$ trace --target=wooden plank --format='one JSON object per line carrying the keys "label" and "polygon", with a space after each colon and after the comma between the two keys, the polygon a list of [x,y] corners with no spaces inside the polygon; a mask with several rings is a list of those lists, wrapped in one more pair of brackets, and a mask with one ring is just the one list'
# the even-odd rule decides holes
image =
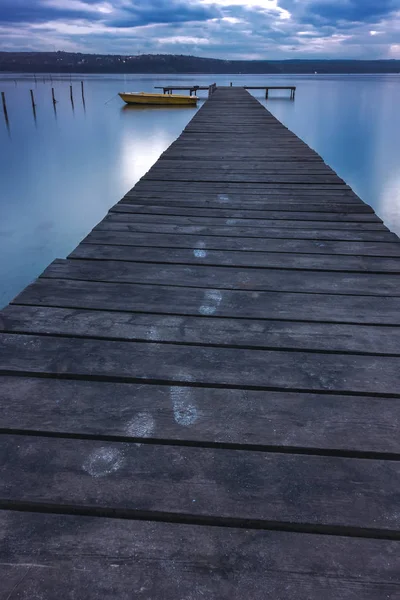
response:
{"label": "wooden plank", "polygon": [[218,162],[209,160],[206,154],[204,160],[193,160],[190,155],[186,155],[186,159],[172,159],[166,154],[159,159],[154,165],[161,169],[179,168],[186,169],[190,168],[199,169],[214,169],[229,170],[233,169],[246,170],[250,170],[254,169],[258,170],[278,172],[283,172],[292,170],[317,173],[324,172],[335,173],[325,162],[313,162],[304,164],[297,160],[289,161],[282,161],[263,159],[259,159],[251,160],[246,158],[240,161],[221,158]]}
{"label": "wooden plank", "polygon": [[[192,182],[189,187],[186,181],[172,181],[167,184],[170,191],[175,191],[180,190],[188,193],[208,191],[212,190],[216,193],[224,193],[236,190],[241,190],[242,192],[257,193],[267,191],[274,192],[279,190],[283,192],[296,192],[300,186],[299,183],[283,182],[279,183],[253,182],[196,182]],[[342,191],[346,191],[351,192],[351,188],[344,184],[303,183],[301,186],[303,189],[303,193],[312,193],[320,195],[322,193],[329,192],[334,195]],[[157,190],[161,190],[165,189],[165,182],[161,181],[153,181],[142,179],[136,184],[136,189],[140,191],[146,189]]]}
{"label": "wooden plank", "polygon": [[0,571],[4,594],[11,594],[17,584],[20,597],[57,598],[78,598],[85,594],[85,600],[111,599],[126,600],[143,597],[173,600],[184,598],[199,600],[205,597],[235,600],[261,600],[266,590],[274,600],[322,600],[351,600],[355,599],[372,600],[395,599],[399,582],[399,555],[396,541],[363,539],[284,532],[241,529],[62,515],[52,515],[2,511],[0,515],[0,530],[5,538],[0,550]]}
{"label": "wooden plank", "polygon": [[206,217],[230,219],[273,220],[301,220],[339,222],[377,222],[382,223],[382,220],[373,213],[365,212],[348,212],[342,208],[342,212],[327,212],[285,211],[283,206],[280,210],[274,211],[267,211],[233,210],[229,208],[209,209],[207,207],[203,208],[173,207],[160,205],[160,206],[147,204],[141,205],[119,203],[110,209],[110,213],[162,215],[187,216]]}
{"label": "wooden plank", "polygon": [[[390,273],[400,274],[400,258],[384,258],[353,256],[341,256],[317,254],[296,254],[231,251],[227,252],[200,248],[185,249],[144,247],[140,248],[130,246],[85,244],[81,244],[69,255],[69,259],[112,260],[158,263],[215,265],[220,266],[253,267],[330,271],[373,273],[377,274]],[[147,244],[151,243],[148,239]]]}
{"label": "wooden plank", "polygon": [[288,201],[282,198],[278,201],[272,201],[267,198],[259,200],[246,200],[240,196],[218,195],[209,195],[192,197],[182,194],[164,194],[158,193],[151,194],[139,193],[134,195],[126,196],[116,205],[124,204],[124,206],[139,205],[145,204],[150,206],[154,204],[166,207],[206,208],[219,211],[228,209],[242,212],[243,202],[245,202],[246,211],[258,212],[283,211],[298,212],[341,213],[346,212],[347,214],[362,213],[374,213],[373,209],[369,206],[360,202],[340,202],[335,199],[327,202],[318,199],[318,203],[305,202],[300,200],[295,201],[290,197]]}
{"label": "wooden plank", "polygon": [[[300,524],[312,531],[315,526],[366,529],[388,535],[390,531],[400,533],[398,507],[395,496],[400,469],[400,461],[365,460],[337,457],[303,455],[149,444],[138,445],[126,443],[3,434],[0,438],[1,455],[7,457],[2,466],[0,493],[2,501],[39,503],[45,506],[75,506],[92,510],[104,508],[134,517],[136,512],[150,519],[153,514],[176,516],[182,514],[192,517],[213,519],[217,524],[227,519],[239,522]],[[358,485],[349,486],[349,477]]]}
{"label": "wooden plank", "polygon": [[186,171],[180,170],[174,171],[170,170],[161,172],[154,170],[150,170],[141,180],[150,182],[155,181],[169,182],[172,181],[178,181],[194,183],[199,182],[243,182],[247,184],[252,183],[263,183],[304,184],[323,184],[342,185],[344,182],[335,175],[323,174],[325,175],[301,174],[294,173],[292,174],[273,174],[253,172],[243,173],[235,171],[227,173],[217,170],[213,171],[203,171],[199,170]]}
{"label": "wooden plank", "polygon": [[[205,155],[209,161],[215,158],[218,160],[240,160],[240,156],[245,159],[250,160],[278,160],[282,162],[292,162],[295,160],[303,164],[318,163],[323,163],[322,159],[316,154],[309,153],[300,155],[297,151],[288,149],[286,152],[281,151],[274,152],[274,149],[254,148],[249,147],[241,149],[240,155],[235,151],[221,145],[217,145],[214,149],[210,147],[206,150],[205,146],[201,147],[201,143],[197,142],[190,150],[190,159],[203,160]],[[170,160],[185,160],[189,153],[185,147],[172,144],[167,152],[163,155]]]}
{"label": "wooden plank", "polygon": [[144,223],[148,222],[158,224],[191,225],[225,225],[231,227],[236,226],[241,227],[268,228],[296,228],[303,229],[307,228],[320,229],[361,230],[364,231],[388,231],[386,227],[380,222],[331,222],[322,220],[292,219],[252,219],[248,218],[244,219],[234,219],[209,216],[204,217],[149,214],[121,214],[117,212],[110,212],[102,222],[109,223],[121,222],[126,223]]}
{"label": "wooden plank", "polygon": [[276,252],[281,255],[289,253],[327,255],[334,255],[338,257],[345,256],[351,257],[355,261],[361,257],[400,257],[400,242],[362,242],[350,241],[346,242],[325,240],[273,239],[207,236],[200,235],[195,238],[191,235],[172,233],[129,232],[109,230],[95,229],[84,239],[82,244],[88,244],[142,247],[163,248],[177,248],[234,251],[242,253],[249,252],[271,253]]}
{"label": "wooden plank", "polygon": [[186,194],[187,197],[191,197],[195,194],[202,194],[203,197],[212,196],[216,198],[221,194],[236,197],[240,196],[244,199],[265,199],[272,198],[276,200],[281,198],[297,200],[300,198],[311,198],[314,200],[329,202],[329,200],[360,203],[361,201],[354,193],[351,189],[338,189],[338,185],[333,189],[326,189],[326,186],[322,187],[309,188],[311,186],[299,186],[296,188],[286,188],[283,186],[247,186],[237,185],[228,189],[225,185],[209,185],[204,183],[200,186],[190,186],[179,184],[170,184],[167,190],[163,186],[156,182],[150,185],[143,181],[139,181],[133,189],[127,192],[127,196],[131,195],[154,194],[161,194],[166,196]]}
{"label": "wooden plank", "polygon": [[240,318],[317,322],[396,325],[400,325],[400,300],[396,297],[363,296],[272,292],[255,292],[232,290],[222,291],[209,289],[131,284],[122,284],[41,278],[23,290],[12,303],[19,304],[135,312],[150,312],[173,315],[198,315]]}
{"label": "wooden plank", "polygon": [[41,277],[47,278],[68,279],[122,283],[146,283],[151,284],[180,286],[229,290],[273,291],[304,292],[320,294],[343,294],[400,297],[399,277],[395,274],[318,271],[229,267],[219,267],[203,265],[181,265],[161,263],[147,263],[105,260],[100,261],[88,260],[65,260],[57,259],[44,272]]}
{"label": "wooden plank", "polygon": [[291,174],[272,174],[252,172],[245,173],[241,173],[234,171],[227,173],[217,170],[213,171],[203,171],[199,170],[186,172],[181,170],[175,171],[170,170],[161,172],[150,170],[141,180],[151,182],[155,181],[168,182],[172,181],[193,183],[198,182],[242,182],[246,184],[253,183],[270,183],[274,184],[278,183],[287,184],[321,184],[342,185],[344,182],[335,175],[326,174],[322,175],[304,174],[304,175],[295,173]]}
{"label": "wooden plank", "polygon": [[15,374],[50,376],[61,375],[76,378],[112,380],[131,382],[144,381],[177,385],[194,384],[239,387],[325,392],[396,396],[400,396],[399,357],[279,351],[247,349],[114,341],[11,334],[3,333],[0,338],[0,372],[10,375]]}
{"label": "wooden plank", "polygon": [[61,308],[10,305],[3,310],[0,322],[0,330],[6,332],[62,335],[72,337],[93,337],[118,340],[170,342],[189,344],[276,349],[297,349],[315,351],[344,352],[383,355],[400,355],[400,329],[396,327],[363,326],[359,325],[244,319],[237,319],[188,316],[178,316],[172,317],[167,315],[82,310]]}
{"label": "wooden plank", "polygon": [[144,442],[163,441],[182,443],[211,444],[298,453],[344,453],[348,455],[391,457],[400,453],[400,441],[397,431],[400,408],[399,399],[303,393],[224,389],[204,387],[172,388],[168,386],[3,376],[0,396],[2,403],[2,432],[24,431],[89,436]]}
{"label": "wooden plank", "polygon": [[111,222],[105,219],[95,227],[94,231],[146,232],[153,233],[171,233],[191,235],[210,235],[232,237],[268,239],[281,239],[314,240],[315,242],[332,240],[337,241],[355,241],[388,242],[398,243],[398,236],[386,230],[361,230],[357,229],[349,230],[341,228],[335,229],[316,229],[278,228],[261,228],[233,226],[191,225],[182,225],[162,223],[127,223],[123,221]]}

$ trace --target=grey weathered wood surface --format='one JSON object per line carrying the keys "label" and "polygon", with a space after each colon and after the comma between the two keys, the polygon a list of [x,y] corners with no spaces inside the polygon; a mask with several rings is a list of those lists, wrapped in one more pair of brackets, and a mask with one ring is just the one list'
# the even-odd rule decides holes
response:
{"label": "grey weathered wood surface", "polygon": [[245,90],[219,87],[154,166],[65,260],[56,260],[0,314],[0,357],[1,387],[0,576],[4,598],[163,599],[167,600],[215,598],[259,600],[267,595],[276,600],[394,600],[400,596],[399,444],[400,392],[400,247],[399,240],[314,151],[281,124]]}
{"label": "grey weathered wood surface", "polygon": [[[330,271],[313,271],[294,269],[269,269],[231,267],[200,265],[183,265],[107,260],[100,261],[90,260],[66,260],[56,259],[42,274],[42,278],[48,278],[90,281],[100,281],[118,283],[144,283],[162,285],[169,285],[172,281],[176,286],[220,289],[227,290],[273,291],[277,289],[289,292],[295,292],[300,289],[304,292],[323,294],[340,294],[388,296],[400,296],[400,289],[397,275],[385,273],[353,273]],[[219,303],[224,302],[222,294]]]}
{"label": "grey weathered wood surface", "polygon": [[[108,442],[105,450],[103,441],[2,434],[0,442],[0,453],[7,458],[2,463],[0,494],[2,502],[33,503],[41,502],[47,505],[65,507],[74,505],[84,508],[114,510],[117,516],[135,516],[136,512],[149,519],[152,512],[169,517],[215,518],[217,524],[230,520],[239,524],[244,521],[259,523],[279,522],[313,526],[317,530],[323,527],[364,528],[387,536],[400,532],[398,505],[392,493],[392,482],[399,480],[400,462],[396,460],[361,460],[353,458],[260,452],[235,449],[178,446],[145,443],[140,446],[123,442]],[[358,496],[349,503],[348,482],[350,478],[358,483]]]}
{"label": "grey weathered wood surface", "polygon": [[330,229],[300,228],[286,228],[282,226],[274,228],[260,228],[240,226],[190,225],[172,224],[150,222],[146,223],[129,223],[122,221],[112,222],[104,220],[96,226],[95,230],[111,231],[175,233],[183,233],[195,235],[206,235],[252,237],[267,239],[310,239],[316,242],[320,240],[393,242],[398,242],[397,236],[383,228],[372,231],[361,231],[354,225],[352,230],[347,230],[333,224]]}
{"label": "grey weathered wood surface", "polygon": [[[298,255],[300,260],[310,254],[324,255],[345,256],[351,258],[354,264],[368,257],[371,261],[376,257],[400,257],[400,245],[397,241],[391,242],[372,242],[315,240],[313,239],[245,238],[226,236],[214,236],[200,235],[194,240],[192,235],[168,233],[134,232],[111,231],[95,229],[84,239],[82,244],[71,254],[88,251],[83,244],[107,245],[118,246],[142,247],[178,249],[185,248],[192,252],[196,250],[223,251],[228,250],[232,251],[268,253],[270,260],[275,260],[270,255],[274,253],[287,254],[294,253]],[[290,256],[286,256],[286,260],[291,260]]]}
{"label": "grey weathered wood surface", "polygon": [[242,318],[273,319],[310,322],[356,323],[372,325],[400,325],[400,297],[365,296],[277,292],[256,292],[233,290],[223,290],[223,303],[217,290],[187,287],[95,282],[77,280],[41,278],[29,286],[15,299],[14,303],[28,305],[88,309],[174,315],[194,315]]}
{"label": "grey weathered wood surface", "polygon": [[228,598],[232,600],[261,600],[267,592],[275,600],[287,600],[291,596],[297,600],[361,600],[397,600],[399,582],[398,555],[393,541],[275,531],[259,531],[172,523],[133,521],[85,516],[31,514],[4,510],[0,515],[0,531],[7,535],[7,543],[0,546],[0,575],[5,599],[18,585],[18,595],[27,598],[59,598],[94,600],[105,599],[131,600],[135,598],[174,600],[181,598]]}
{"label": "grey weathered wood surface", "polygon": [[[70,254],[68,258],[99,260],[113,260],[158,263],[197,264],[221,266],[278,268],[285,269],[303,269],[346,272],[351,271],[379,273],[400,273],[400,257],[394,258],[343,255],[334,257],[314,252],[303,254],[291,252],[255,252],[206,250],[202,247],[198,248],[181,249],[164,247],[159,248],[147,247],[140,247],[136,248],[128,245],[100,244],[91,243],[82,244]],[[151,235],[146,243],[151,244]]]}

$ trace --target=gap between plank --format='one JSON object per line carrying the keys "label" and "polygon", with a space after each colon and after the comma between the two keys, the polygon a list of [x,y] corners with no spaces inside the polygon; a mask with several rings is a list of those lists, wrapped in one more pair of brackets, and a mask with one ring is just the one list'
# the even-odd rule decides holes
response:
{"label": "gap between plank", "polygon": [[194,382],[188,383],[187,381],[160,379],[146,379],[146,378],[110,375],[99,375],[72,373],[58,373],[29,371],[25,369],[0,369],[0,375],[16,377],[24,377],[44,379],[52,379],[82,381],[126,383],[134,383],[146,385],[159,385],[179,387],[210,388],[228,390],[232,389],[241,390],[260,391],[283,392],[290,392],[306,394],[324,394],[328,396],[342,396],[367,397],[376,398],[376,396],[383,398],[398,399],[399,395],[394,393],[370,392],[363,391],[359,392],[344,389],[338,390],[330,390],[314,388],[305,388],[289,387],[240,385],[210,382]]}
{"label": "gap between plank", "polygon": [[279,454],[333,457],[369,460],[381,460],[400,461],[400,453],[338,449],[260,444],[219,442],[195,440],[156,438],[147,437],[145,438],[114,434],[92,434],[50,431],[44,430],[20,429],[0,427],[0,435],[10,435],[51,438],[85,440],[135,444],[142,444],[168,446],[187,447],[233,450]]}
{"label": "gap between plank", "polygon": [[[391,275],[396,275],[400,274],[400,259],[399,262],[399,271],[355,270],[321,268],[299,267],[275,266],[249,265],[238,265],[215,263],[208,263],[176,261],[176,262],[157,260],[159,261],[149,260],[145,260],[138,258],[131,258],[88,257],[72,256],[76,249],[65,260],[80,260],[100,262],[108,261],[127,262],[156,265],[165,265],[206,267],[238,269],[252,269],[273,270],[296,271],[319,272],[353,274],[369,274],[386,276]],[[115,245],[120,248],[124,248],[124,245]],[[301,256],[301,254],[293,253],[297,256]],[[103,245],[101,243],[92,245]],[[384,259],[389,257],[381,257]]]}
{"label": "gap between plank", "polygon": [[[186,288],[202,290],[213,289],[221,290],[229,292],[248,292],[292,294],[305,294],[309,295],[343,297],[341,296],[361,298],[363,297],[372,298],[400,298],[400,287],[398,295],[388,294],[384,295],[372,294],[358,294],[325,292],[317,292],[301,290],[277,290],[250,288],[243,289],[206,286],[201,287],[193,285],[184,284],[157,283],[159,282],[144,283],[140,281],[113,281],[101,279],[89,279],[78,276],[73,278],[69,277],[56,277],[48,276],[45,271],[38,279],[50,281],[82,281],[86,283],[98,283],[120,285],[147,285],[161,287]],[[388,273],[378,273],[384,276],[388,276]],[[194,265],[197,266],[209,266],[207,265]],[[87,260],[85,259],[75,259],[78,260]],[[113,262],[109,260],[104,262]],[[149,263],[156,265],[158,263]]]}
{"label": "gap between plank", "polygon": [[251,317],[220,315],[203,315],[200,313],[173,313],[156,311],[152,311],[119,309],[103,307],[99,308],[95,307],[89,307],[73,306],[62,304],[32,304],[21,302],[16,302],[17,298],[9,304],[13,306],[20,306],[40,308],[55,308],[76,310],[83,311],[110,312],[129,314],[136,314],[185,317],[193,317],[205,319],[211,318],[226,319],[231,319],[245,321],[257,320],[258,321],[272,321],[315,324],[350,325],[374,327],[400,327],[399,323],[378,323],[343,321],[313,321],[297,319],[298,320],[280,318],[276,317],[271,318],[263,317]]}
{"label": "gap between plank", "polygon": [[167,340],[158,339],[154,340],[139,337],[127,338],[90,334],[86,335],[80,334],[53,332],[47,332],[30,330],[16,329],[8,330],[6,326],[0,330],[0,340],[1,334],[14,335],[24,335],[68,339],[77,339],[106,341],[110,342],[133,343],[141,343],[161,345],[198,347],[206,347],[224,349],[253,350],[268,352],[274,351],[296,353],[346,355],[371,356],[390,357],[395,358],[400,356],[400,345],[398,353],[389,353],[361,351],[318,349],[308,347],[306,348],[297,348],[281,346],[260,346],[248,344],[224,344],[200,341],[194,342]]}
{"label": "gap between plank", "polygon": [[[66,257],[69,259],[75,258],[72,255],[80,245],[114,246],[119,248],[130,247],[153,250],[203,250],[215,252],[227,253],[232,252],[241,253],[282,254],[291,256],[322,257],[330,257],[343,256],[363,258],[371,258],[399,260],[399,270],[400,268],[400,246],[399,249],[399,255],[384,255],[366,254],[356,255],[348,253],[338,252],[333,253],[313,252],[302,252],[282,250],[270,250],[272,249],[265,250],[234,248],[230,249],[209,247],[200,248],[193,246],[146,246],[134,243],[134,240],[130,243],[119,244],[105,240],[96,240],[92,241],[86,238]],[[347,240],[346,242],[350,244],[377,243],[373,241],[367,241]],[[178,236],[193,235],[195,234],[153,233],[150,235],[169,235]],[[123,232],[115,229],[117,238],[119,232],[133,235],[147,232]],[[381,241],[378,243],[398,243],[395,241]],[[301,239],[296,241],[308,241],[311,243],[316,240]],[[199,238],[208,237],[208,234],[196,236]],[[243,239],[240,237],[232,236],[232,240]],[[225,239],[230,236],[211,236],[214,237],[222,237]],[[337,240],[323,240],[334,243]],[[97,233],[101,231],[106,232],[111,230],[97,230]],[[248,239],[261,239],[259,238],[245,238]],[[281,238],[267,238],[270,239],[283,239]],[[227,265],[217,265],[221,267]],[[288,238],[294,241],[294,238]],[[260,267],[263,268],[271,268],[269,267]]]}
{"label": "gap between plank", "polygon": [[0,499],[0,510],[10,510],[15,511],[67,515],[85,516],[159,522],[247,529],[258,530],[270,530],[297,533],[326,535],[346,537],[392,540],[400,540],[400,532],[383,529],[362,528],[347,526],[325,525],[309,523],[296,523],[281,521],[268,521],[223,517],[206,517],[181,513],[176,513],[100,507],[88,507],[77,505],[65,505],[24,501],[13,501]]}

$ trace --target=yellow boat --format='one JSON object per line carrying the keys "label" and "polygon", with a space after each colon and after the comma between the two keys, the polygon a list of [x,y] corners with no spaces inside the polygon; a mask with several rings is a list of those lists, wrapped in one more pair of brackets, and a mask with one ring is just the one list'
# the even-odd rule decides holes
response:
{"label": "yellow boat", "polygon": [[179,95],[169,94],[151,93],[143,92],[135,93],[118,93],[122,100],[128,104],[165,105],[196,105],[198,98],[195,96]]}

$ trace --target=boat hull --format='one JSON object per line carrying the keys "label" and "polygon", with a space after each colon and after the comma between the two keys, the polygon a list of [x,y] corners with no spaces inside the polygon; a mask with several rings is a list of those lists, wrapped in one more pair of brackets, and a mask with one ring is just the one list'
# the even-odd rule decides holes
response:
{"label": "boat hull", "polygon": [[122,100],[128,104],[153,105],[188,105],[195,106],[198,99],[196,96],[191,96],[167,94],[136,93],[135,93],[118,93]]}

